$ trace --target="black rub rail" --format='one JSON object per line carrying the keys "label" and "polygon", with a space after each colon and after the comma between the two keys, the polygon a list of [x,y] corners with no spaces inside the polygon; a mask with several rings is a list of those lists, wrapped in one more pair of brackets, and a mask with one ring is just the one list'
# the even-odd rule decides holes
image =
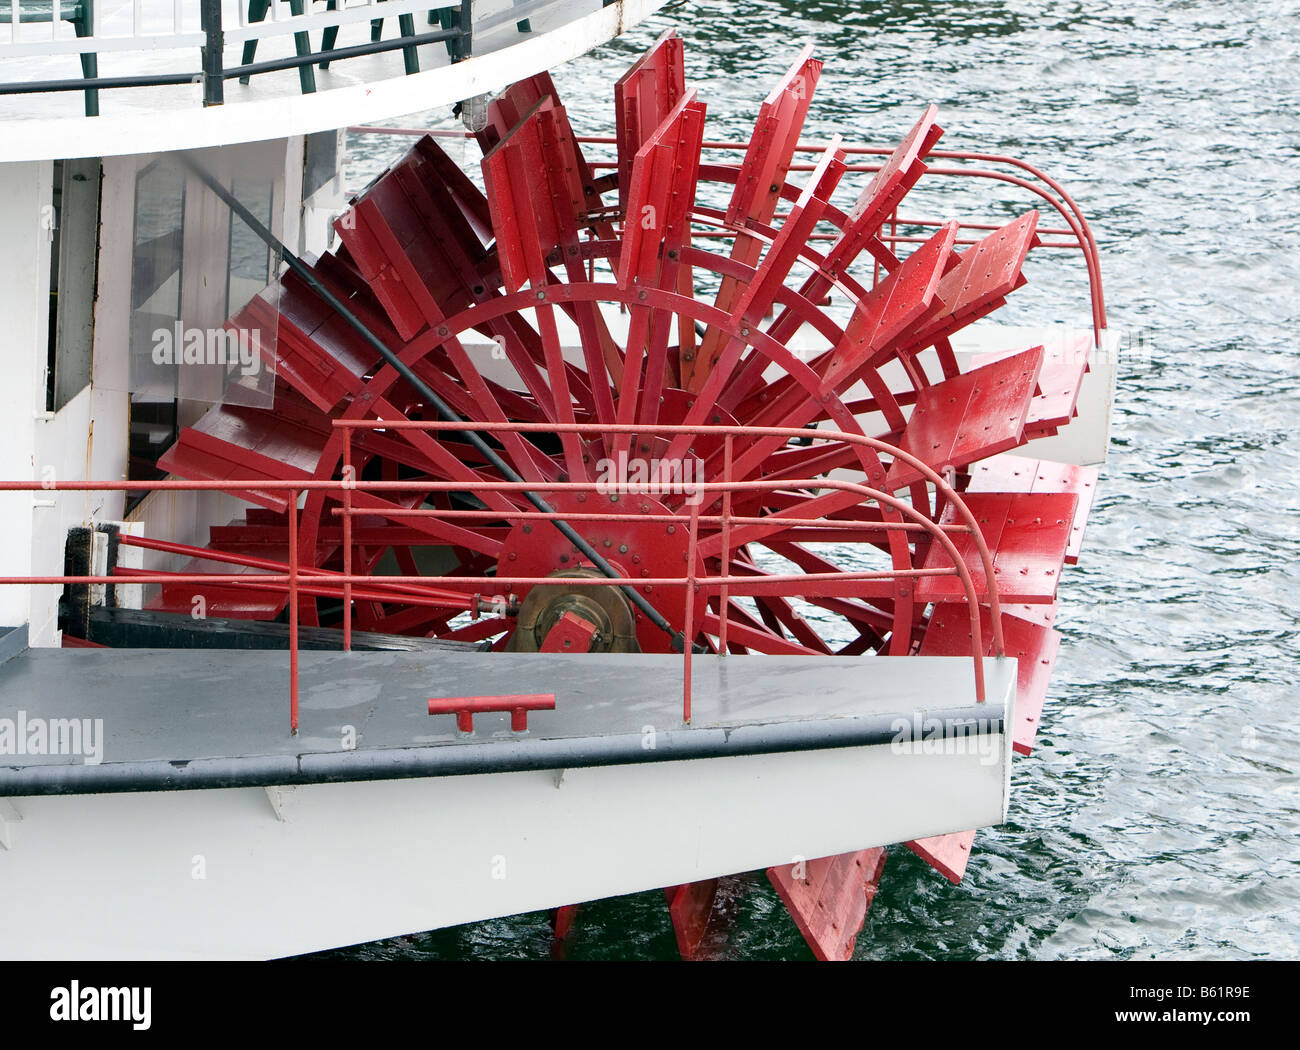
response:
{"label": "black rub rail", "polygon": [[641,732],[588,737],[510,740],[292,754],[204,758],[187,761],[152,760],[91,764],[38,764],[0,767],[0,797],[286,786],[584,768],[899,744],[900,724],[913,726],[919,718],[927,728],[925,740],[970,739],[1004,733],[1004,718],[981,705],[920,712],[666,730],[657,733],[655,749],[646,749]]}

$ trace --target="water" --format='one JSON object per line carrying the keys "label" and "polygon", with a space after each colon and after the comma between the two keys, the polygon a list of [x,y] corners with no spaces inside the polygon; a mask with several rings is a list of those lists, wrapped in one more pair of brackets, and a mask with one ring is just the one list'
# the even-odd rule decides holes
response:
{"label": "water", "polygon": [[[1067,573],[1058,623],[1064,637],[1035,754],[1014,764],[1010,823],[979,834],[965,881],[954,888],[903,849],[893,850],[857,958],[1235,958],[1300,956],[1300,755],[1296,746],[1300,509],[1296,423],[1300,361],[1295,346],[1300,249],[1295,217],[1300,194],[1300,4],[1293,0],[1194,2],[1135,0],[862,3],[831,0],[692,0],[555,74],[576,126],[595,133],[612,123],[609,89],[616,76],[670,23],[688,42],[688,75],[709,105],[710,137],[745,137],[761,97],[806,40],[826,62],[807,135],[893,142],[931,100],[940,104],[946,147],[1012,153],[1039,165],[1066,184],[1088,214],[1099,241],[1112,326],[1129,333],[1116,397],[1113,444],[1081,564]],[[368,945],[341,954],[364,958],[546,958],[551,944],[545,915],[537,913]],[[584,907],[571,958],[676,958],[663,894],[655,891]],[[810,955],[766,880],[757,875],[738,903],[731,953],[742,959],[799,959]],[[1087,321],[1078,261],[1041,252],[1031,258],[1030,283],[1000,316],[1012,321]],[[400,144],[377,136],[352,145],[354,159],[377,170]],[[983,191],[984,214],[1010,214],[1010,205]]]}

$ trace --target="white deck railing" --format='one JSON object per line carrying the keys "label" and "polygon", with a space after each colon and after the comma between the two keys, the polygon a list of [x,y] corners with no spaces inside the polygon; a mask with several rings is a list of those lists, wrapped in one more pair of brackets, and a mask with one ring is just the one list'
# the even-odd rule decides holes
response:
{"label": "white deck railing", "polygon": [[[202,25],[200,0],[97,0],[93,6],[91,34],[79,38],[64,14],[81,5],[74,0],[0,0],[0,53],[0,60],[94,53],[190,50],[204,47],[208,38]],[[326,0],[306,0],[303,14],[293,14],[288,0],[273,0],[265,20],[250,22],[248,0],[220,0],[225,46],[302,32],[313,34],[315,43],[326,28],[412,15],[423,21],[427,12],[460,7],[459,0],[336,0],[336,10],[327,9]],[[485,34],[503,26],[543,15],[568,4],[583,14],[600,6],[599,0],[584,4],[566,0],[471,0],[472,33]],[[7,81],[21,75],[21,69],[6,63],[0,79]],[[36,11],[40,20],[20,20]],[[425,31],[417,22],[417,33]]]}

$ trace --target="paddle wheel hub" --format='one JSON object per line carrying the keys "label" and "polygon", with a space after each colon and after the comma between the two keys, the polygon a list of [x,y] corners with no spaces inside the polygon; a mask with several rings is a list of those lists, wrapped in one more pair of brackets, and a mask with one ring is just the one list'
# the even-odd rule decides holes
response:
{"label": "paddle wheel hub", "polygon": [[[623,653],[640,651],[636,642],[634,617],[631,605],[619,591],[609,587],[574,590],[559,583],[535,585],[520,607],[517,626],[511,637],[510,650],[521,652],[538,652],[546,649],[556,628],[561,627],[558,648],[562,651],[608,652]],[[561,570],[548,575],[555,580],[596,579],[602,576],[593,566]],[[564,628],[576,628],[579,633],[575,636]]]}
{"label": "paddle wheel hub", "polygon": [[[673,624],[684,624],[685,596],[682,588],[651,584],[635,585],[638,580],[680,577],[686,569],[689,541],[687,529],[679,524],[636,520],[645,516],[674,517],[667,507],[658,500],[628,484],[622,492],[582,492],[555,496],[551,504],[569,520],[583,525],[583,535],[608,563]],[[610,644],[594,651],[669,652],[670,637],[634,609],[623,592],[611,587],[586,587],[569,591],[549,585],[517,588],[524,597],[510,647],[516,651],[534,651],[543,644],[546,633],[570,603],[603,610],[603,621],[587,618]],[[602,576],[570,541],[547,523],[523,522],[513,526],[504,541],[496,572],[499,577],[595,578]],[[533,595],[543,590],[547,597],[540,603]],[[621,520],[588,520],[595,515]],[[550,618],[543,609],[561,609]]]}

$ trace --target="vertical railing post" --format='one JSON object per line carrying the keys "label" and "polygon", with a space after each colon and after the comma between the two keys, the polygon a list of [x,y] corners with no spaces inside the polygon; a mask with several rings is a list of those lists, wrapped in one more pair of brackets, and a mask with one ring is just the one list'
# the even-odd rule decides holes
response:
{"label": "vertical railing post", "polygon": [[289,494],[288,519],[289,537],[289,610],[290,682],[290,724],[291,734],[296,736],[298,732],[299,716],[298,644],[299,636],[298,591],[298,491],[294,488]]}
{"label": "vertical railing post", "polygon": [[343,650],[350,653],[352,638],[352,585],[351,581],[352,567],[351,544],[352,520],[352,490],[355,484],[355,478],[351,458],[351,428],[343,427],[344,444],[343,451],[343,569],[344,573],[343,594]]}
{"label": "vertical railing post", "polygon": [[[727,486],[724,490],[722,500],[721,541],[722,573],[725,578],[731,575],[730,544],[731,480],[733,453],[733,433],[726,433],[724,440],[724,460],[723,483]],[[728,611],[729,600],[727,583],[720,584],[720,607],[719,655],[725,657],[727,654],[727,643],[729,616]]]}
{"label": "vertical railing post", "polygon": [[688,546],[688,563],[686,589],[685,618],[683,629],[683,722],[689,724],[691,720],[692,684],[692,659],[694,644],[693,620],[695,603],[696,581],[695,567],[697,555],[698,523],[700,501],[691,504]]}
{"label": "vertical railing post", "polygon": [[205,42],[202,48],[203,104],[206,107],[224,104],[224,68],[223,59],[224,37],[221,0],[200,0],[201,26],[205,34]]}
{"label": "vertical railing post", "polygon": [[461,36],[457,46],[457,54],[454,61],[462,61],[472,57],[473,15],[473,0],[461,0],[459,22]]}

